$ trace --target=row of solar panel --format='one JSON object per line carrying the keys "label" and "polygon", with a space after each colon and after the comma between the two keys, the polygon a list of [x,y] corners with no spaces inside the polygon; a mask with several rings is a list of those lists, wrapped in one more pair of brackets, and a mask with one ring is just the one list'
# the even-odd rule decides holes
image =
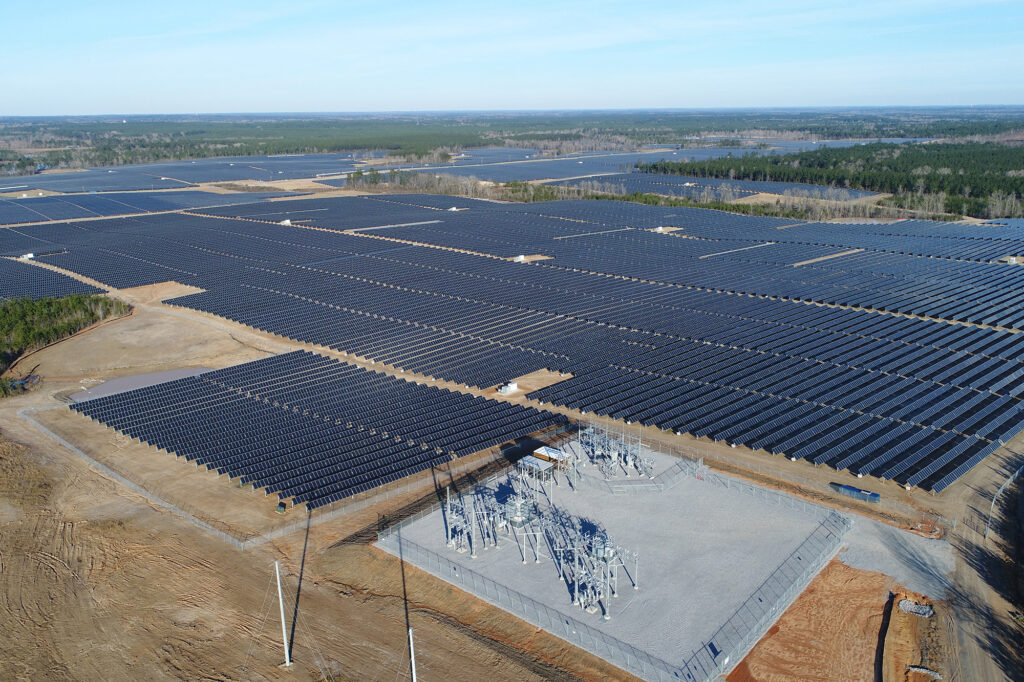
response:
{"label": "row of solar panel", "polygon": [[[826,361],[987,390],[1018,392],[1022,366],[980,354],[988,348],[993,354],[1012,347],[1015,336],[967,327],[955,327],[858,314],[861,323],[913,330],[916,335],[888,333],[885,340],[871,336],[872,332],[843,336],[833,330],[838,317],[851,317],[849,313],[804,307],[803,314],[831,317],[812,332],[794,335],[794,320],[770,322],[762,318],[739,322],[716,311],[735,297],[711,296],[703,311],[651,306],[633,300],[629,305],[586,306],[586,296],[578,291],[554,291],[552,304],[567,303],[545,311],[572,315],[602,323],[724,344],[747,349]],[[488,280],[479,275],[464,278],[449,270],[442,279],[430,283],[420,279],[413,284],[400,276],[409,269],[388,259],[410,257],[403,254],[371,256],[373,273],[356,266],[355,280],[343,283],[305,273],[282,276],[265,286],[331,305],[364,311],[388,309],[408,321],[476,336],[486,335],[491,341],[562,355],[565,335],[574,335],[577,329],[567,329],[565,320],[558,320],[563,331],[546,344],[547,317],[535,314],[525,315],[522,308],[542,309],[548,297],[538,293],[536,285],[515,286],[507,280]],[[363,276],[372,276],[386,282],[480,302],[495,302],[515,308],[483,316],[475,304],[464,300],[447,300],[365,283]],[[350,259],[335,265],[349,269],[368,260]],[[522,270],[520,265],[495,263],[495,269]],[[938,338],[926,338],[927,344],[907,345],[930,332]],[[945,337],[956,349],[934,348]],[[278,315],[271,315],[259,324],[271,323]]]}
{"label": "row of solar panel", "polygon": [[[396,253],[379,253],[317,267],[348,278],[377,281],[407,288],[514,307],[572,316],[627,328],[686,336],[705,332],[706,327],[747,320],[758,324],[749,330],[756,330],[761,326],[786,330],[812,330],[817,333],[802,338],[844,343],[851,338],[869,337],[899,343],[891,352],[906,353],[905,343],[925,348],[935,347],[1005,359],[1019,359],[1024,350],[1016,347],[1016,334],[967,326],[956,326],[906,318],[873,315],[851,310],[792,305],[759,298],[744,297],[584,275],[554,268],[529,266],[415,247]],[[292,286],[294,292],[313,297],[329,280],[315,279],[303,290],[300,278],[291,275],[274,286]],[[749,332],[740,324],[728,342],[741,346]],[[702,318],[687,320],[685,313],[702,313]]]}
{"label": "row of solar panel", "polygon": [[[907,300],[936,308],[1001,304],[990,283],[1007,281],[989,265],[928,260],[943,268],[943,281],[935,282],[919,267],[909,273],[879,274],[876,262],[849,273],[838,268],[848,255],[793,268],[786,264],[836,254],[830,247],[786,243],[767,246],[753,239],[697,240],[623,229],[621,221],[639,216],[649,224],[673,219],[664,208],[624,206],[613,202],[572,202],[512,207],[459,200],[472,208],[466,213],[439,213],[450,198],[386,197],[381,199],[317,200],[253,205],[239,210],[260,220],[218,220],[179,216],[167,220],[98,221],[62,228],[61,238],[82,241],[65,258],[83,258],[82,268],[105,268],[101,281],[150,266],[149,280],[183,279],[209,291],[175,301],[293,338],[329,346],[423,374],[477,386],[491,386],[544,367],[584,375],[640,344],[660,349],[672,338],[732,347],[738,353],[768,353],[777,372],[792,362],[827,361],[849,381],[867,377],[858,389],[883,389],[880,370],[948,383],[951,387],[993,390],[997,398],[1018,395],[1020,346],[1011,333],[705,291],[579,272],[587,262],[601,263],[606,274],[731,284],[743,279],[771,292],[809,283],[787,279],[811,273],[818,293],[834,280],[863,283],[845,295],[866,299],[870,288],[905,282]],[[453,224],[461,235],[492,221],[500,227],[483,236],[501,241],[522,220],[557,259],[523,264],[330,232],[270,224],[283,215],[294,221],[323,214],[326,228],[335,215],[351,224],[440,221],[407,229],[434,229]],[[753,231],[778,228],[786,221],[739,218],[711,211],[681,212],[686,219],[712,225],[744,224]],[[596,219],[604,208],[611,216],[612,232]],[[91,255],[83,244],[108,239]],[[391,227],[366,234],[389,234]],[[956,280],[960,268],[970,273]]]}
{"label": "row of solar panel", "polygon": [[611,248],[615,235],[609,235],[599,248],[589,248],[575,240],[572,250],[560,241],[554,261],[540,261],[541,267],[561,267],[742,294],[749,294],[839,305],[846,305],[960,321],[1019,329],[1024,323],[1024,313],[1014,304],[1012,292],[989,289],[983,293],[969,287],[905,278],[885,277],[853,270],[841,272],[824,266],[809,265],[796,268],[765,263],[753,269],[747,261],[692,258],[669,250],[637,253],[633,246],[619,240],[618,248]]}
{"label": "row of solar panel", "polygon": [[812,306],[794,306],[790,303],[746,296],[724,296],[720,293],[660,285],[652,283],[581,275],[577,272],[544,266],[546,262],[523,265],[427,249],[418,249],[389,254],[374,254],[346,263],[345,267],[356,276],[371,277],[374,270],[389,282],[411,287],[431,287],[454,294],[459,292],[468,297],[480,297],[475,283],[481,281],[500,283],[500,287],[492,289],[495,301],[530,308],[535,306],[561,314],[588,314],[603,304],[607,309],[618,305],[617,315],[627,315],[637,309],[649,325],[635,325],[626,317],[601,317],[601,321],[656,331],[671,330],[662,326],[679,310],[702,312],[728,319],[742,319],[779,324],[791,328],[878,338],[906,343],[947,348],[1009,359],[1020,358],[1016,334],[967,326],[955,326],[923,320],[868,314],[853,310]]}
{"label": "row of solar panel", "polygon": [[459,335],[453,332],[383,318],[373,315],[335,309],[299,298],[269,291],[252,292],[247,296],[239,292],[222,289],[170,300],[169,304],[200,310],[286,337],[339,350],[428,376],[447,379],[469,386],[489,387],[551,364],[546,356],[521,349]]}
{"label": "row of solar panel", "polygon": [[[1003,306],[986,306],[981,314],[970,314],[977,302],[968,289],[952,285],[940,291],[934,285],[922,290],[922,273],[911,275],[872,267],[869,272],[855,272],[860,280],[844,281],[841,288],[827,279],[838,271],[849,274],[848,256],[806,265],[795,271],[783,266],[786,258],[792,263],[838,253],[833,246],[807,245],[804,253],[795,252],[799,244],[790,244],[788,252],[780,252],[778,245],[740,251],[749,246],[760,246],[765,242],[732,241],[724,245],[715,242],[673,239],[666,242],[663,236],[634,232],[611,234],[604,232],[562,240],[545,226],[541,227],[542,235],[522,236],[530,231],[515,231],[520,236],[509,237],[510,229],[489,228],[489,219],[466,225],[448,222],[438,224],[388,229],[376,234],[425,243],[509,256],[516,253],[539,252],[556,256],[554,263],[615,274],[650,278],[696,286],[707,286],[707,277],[717,277],[716,288],[773,295],[791,296],[846,305],[881,306],[886,310],[930,316],[950,316],[957,320],[998,325],[1015,325],[1019,318]],[[703,258],[729,251],[737,253],[731,258],[742,262],[728,264],[684,262],[685,268],[680,272],[680,258]],[[777,266],[771,273],[771,284],[750,274],[747,262],[762,262],[766,259]],[[951,306],[925,305],[923,298],[933,299],[941,295]],[[1007,273],[1004,268],[1003,278],[1021,279],[1015,273]],[[896,292],[897,298],[879,296],[883,292]],[[848,289],[859,284],[864,294]],[[969,272],[960,281],[970,284]],[[634,256],[628,260],[621,255],[625,252]],[[692,277],[679,280],[688,271]],[[790,232],[774,230],[777,235]]]}
{"label": "row of solar panel", "polygon": [[814,184],[763,180],[745,180],[730,178],[718,178],[652,173],[641,173],[653,181],[666,184],[693,184],[715,188],[726,186],[735,188],[736,190],[753,193],[763,193],[820,198],[824,199],[846,201],[875,195],[875,192]]}
{"label": "row of solar panel", "polygon": [[134,437],[280,496],[316,508],[450,460],[564,422],[561,416],[410,383],[301,351],[71,405],[73,409]]}
{"label": "row of solar panel", "polygon": [[[920,398],[919,403],[911,403],[911,408],[919,409],[915,417],[927,422],[934,416],[942,418],[941,426],[948,426],[953,419],[964,417],[960,423],[967,427],[975,422],[966,421],[974,417],[973,409],[983,410],[991,406],[984,402],[986,394],[991,397],[990,402],[999,396],[937,386],[930,387],[923,382],[905,380],[899,385],[900,391],[895,391],[893,386],[880,386],[880,379],[889,379],[886,375],[876,376],[861,372],[853,375],[840,372],[834,367],[835,376],[822,378],[806,371],[808,367],[793,365],[787,368],[779,367],[776,357],[754,354],[764,365],[760,375],[747,368],[736,368],[724,358],[706,359],[707,367],[730,369],[737,377],[763,381],[765,377],[777,378],[792,378],[792,383],[812,384],[816,381],[823,382],[828,379],[826,387],[835,387],[834,394],[850,398],[843,404],[851,410],[865,410],[864,405],[849,400],[871,398],[876,406],[882,406],[881,413],[890,412],[898,406],[904,406],[911,392]],[[997,404],[1004,413],[1014,406],[1014,401],[1007,397]],[[911,411],[898,416],[906,419],[914,418],[915,414]],[[668,354],[675,360],[679,359],[678,349]],[[704,345],[693,344],[701,350],[708,347]],[[614,389],[615,396],[622,395],[622,391]],[[631,404],[631,396],[627,395],[627,404]],[[990,418],[997,418],[999,414],[989,414]],[[849,395],[854,388],[857,392],[853,396]],[[886,396],[885,400],[880,399],[880,395]]]}
{"label": "row of solar panel", "polygon": [[545,183],[550,185],[575,187],[588,191],[623,195],[637,193],[645,193],[696,199],[699,198],[705,201],[731,201],[742,197],[753,196],[756,192],[742,189],[729,185],[716,186],[691,183],[659,182],[658,177],[637,173],[617,173]]}
{"label": "row of solar panel", "polygon": [[[472,285],[486,284],[493,290],[508,293],[510,285],[477,279],[447,296],[368,283],[362,280],[325,277],[314,271],[302,270],[292,274],[266,273],[267,280],[250,286],[264,290],[264,299],[257,303],[238,293],[209,292],[176,300],[176,304],[195,307],[294,338],[365,354],[358,339],[366,333],[385,339],[396,352],[370,353],[371,358],[429,374],[439,371],[443,377],[448,353],[442,349],[454,342],[470,346],[481,343],[548,356],[532,358],[521,353],[531,368],[553,367],[575,372],[580,362],[591,356],[588,349],[606,341],[653,343],[621,331],[616,333],[590,322],[642,330],[774,356],[821,362],[1014,395],[1023,391],[1024,365],[978,353],[993,344],[981,330],[975,340],[958,351],[857,335],[841,336],[827,331],[794,334],[792,326],[751,320],[742,322],[711,313],[661,309],[645,310],[637,304],[587,311],[585,322],[505,304],[498,306],[488,303],[486,287]],[[326,334],[336,328],[349,335],[344,341]],[[389,310],[394,314],[382,322],[374,311]],[[969,333],[973,328],[945,328],[941,331]],[[266,299],[279,299],[283,307],[267,306]],[[489,375],[496,383],[516,376]],[[429,365],[407,362],[421,356]],[[459,348],[464,358],[468,349]]]}
{"label": "row of solar panel", "polygon": [[163,191],[159,192],[140,192],[70,195],[7,199],[0,198],[0,225],[27,223],[178,210],[188,208],[201,208],[254,202],[281,195],[270,193],[217,194],[198,191]]}
{"label": "row of solar panel", "polygon": [[964,471],[1000,445],[1024,426],[1024,413],[1012,398],[990,399],[988,404],[974,412],[975,422],[985,422],[987,438],[971,436],[826,405],[714,384],[662,376],[652,381],[651,376],[624,369],[607,368],[599,373],[581,376],[529,394],[530,398],[663,428],[797,458],[803,458],[860,475],[873,475],[939,492]]}
{"label": "row of solar panel", "polygon": [[809,223],[794,226],[780,232],[773,232],[766,229],[741,229],[737,226],[715,226],[687,224],[686,234],[703,238],[760,239],[798,244],[830,246],[841,249],[859,248],[880,252],[979,262],[991,262],[1005,257],[1024,254],[1024,230],[1009,227],[967,229],[960,224],[918,221],[902,221],[893,224]]}
{"label": "row of solar panel", "polygon": [[23,298],[35,299],[66,296],[73,294],[93,294],[102,293],[102,290],[57,272],[22,262],[0,258],[0,300]]}

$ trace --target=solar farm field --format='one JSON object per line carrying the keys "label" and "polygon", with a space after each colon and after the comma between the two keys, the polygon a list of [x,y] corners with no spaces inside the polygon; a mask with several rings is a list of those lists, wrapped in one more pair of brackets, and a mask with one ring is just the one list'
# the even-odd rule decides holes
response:
{"label": "solar farm field", "polygon": [[[545,369],[560,379],[527,394],[530,404],[577,414],[596,414],[693,438],[721,442],[939,493],[1024,428],[1024,312],[1018,302],[1024,271],[998,261],[1024,251],[1024,234],[1019,226],[901,222],[886,224],[793,224],[787,219],[743,217],[715,211],[587,201],[519,205],[414,195],[261,202],[210,210],[209,215],[163,215],[42,225],[0,232],[0,253],[37,252],[37,259],[121,289],[175,280],[203,291],[166,300],[171,306],[203,312],[273,334],[377,363],[384,367],[481,391]],[[313,504],[335,493],[325,488],[302,493]]]}
{"label": "solar farm field", "polygon": [[179,189],[200,183],[251,180],[265,181],[313,177],[319,175],[332,175],[350,172],[358,167],[359,160],[379,156],[379,153],[365,152],[356,156],[352,154],[324,154],[230,157],[129,165],[111,168],[99,167],[68,173],[29,175],[9,178],[0,183],[0,192],[24,192],[34,190],[58,192],[116,192],[165,189]]}
{"label": "solar farm field", "polygon": [[43,222],[83,218],[156,212],[244,203],[266,199],[281,194],[261,193],[247,193],[227,195],[196,191],[169,191],[165,192],[142,192],[91,194],[7,199],[0,198],[0,225]]}

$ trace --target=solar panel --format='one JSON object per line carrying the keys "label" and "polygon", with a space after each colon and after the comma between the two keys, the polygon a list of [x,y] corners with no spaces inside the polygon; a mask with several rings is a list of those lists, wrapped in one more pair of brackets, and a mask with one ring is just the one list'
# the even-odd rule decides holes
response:
{"label": "solar panel", "polygon": [[[0,254],[35,249],[37,258],[119,288],[175,280],[205,290],[166,303],[205,312],[288,338],[364,358],[407,373],[485,389],[543,369],[572,376],[528,395],[538,401],[809,459],[875,476],[911,460],[920,485],[948,485],[949,476],[978,453],[959,452],[946,462],[930,432],[951,433],[986,444],[1004,441],[1020,428],[1016,415],[1024,388],[1024,346],[1015,330],[1024,325],[1023,270],[984,259],[1024,242],[1024,229],[1015,225],[966,226],[912,221],[883,225],[795,225],[788,219],[741,216],[716,211],[604,201],[542,202],[518,205],[443,197],[387,195],[252,203],[206,210],[207,215],[161,214],[0,229]],[[516,263],[518,254],[544,256]],[[1008,329],[979,327],[986,320]]]}
{"label": "solar panel", "polygon": [[408,382],[301,350],[191,377],[73,404],[70,408],[131,436],[289,500],[316,508],[446,462],[563,423],[563,416]]}

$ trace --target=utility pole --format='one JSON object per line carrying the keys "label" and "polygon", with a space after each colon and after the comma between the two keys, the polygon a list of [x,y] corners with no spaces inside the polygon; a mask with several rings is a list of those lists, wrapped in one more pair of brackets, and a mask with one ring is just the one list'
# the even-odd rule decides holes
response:
{"label": "utility pole", "polygon": [[416,682],[417,680],[413,636],[413,631],[411,627],[408,630],[410,656],[411,668],[412,682]]}
{"label": "utility pole", "polygon": [[[291,665],[290,655],[288,643],[282,592],[279,567],[279,562],[275,561],[275,569],[279,602],[281,622],[283,643],[285,655],[285,666],[288,667]],[[410,635],[411,638],[411,630]]]}

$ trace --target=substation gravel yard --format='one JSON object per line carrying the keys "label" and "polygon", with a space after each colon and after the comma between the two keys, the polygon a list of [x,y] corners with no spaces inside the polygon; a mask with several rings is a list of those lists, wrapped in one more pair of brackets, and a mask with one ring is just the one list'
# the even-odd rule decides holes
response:
{"label": "substation gravel yard", "polygon": [[[531,598],[676,666],[690,657],[752,595],[761,583],[813,532],[828,510],[807,504],[804,511],[773,504],[744,493],[685,476],[666,491],[616,495],[592,485],[581,485],[574,491],[561,473],[557,475],[560,486],[553,488],[553,503],[561,510],[605,529],[614,543],[639,554],[638,590],[632,589],[630,579],[620,570],[618,597],[610,600],[610,621],[573,606],[569,585],[558,580],[558,568],[548,548],[542,544],[539,564],[528,548],[526,565],[520,548],[525,538],[500,535],[498,548],[478,549],[476,559],[447,547],[442,510],[437,510],[401,529],[402,541],[414,543]],[[489,485],[502,499],[510,484],[503,478]],[[671,466],[672,458],[659,454],[661,471]],[[600,476],[592,464],[583,470],[585,476]],[[632,575],[635,566],[627,561],[625,570]]]}
{"label": "substation gravel yard", "polygon": [[889,576],[908,589],[934,599],[945,599],[951,584],[950,577],[955,567],[953,546],[947,540],[925,538],[867,518],[857,518],[854,528],[845,536],[844,543],[846,547],[839,555],[839,559],[850,567],[882,573]]}

